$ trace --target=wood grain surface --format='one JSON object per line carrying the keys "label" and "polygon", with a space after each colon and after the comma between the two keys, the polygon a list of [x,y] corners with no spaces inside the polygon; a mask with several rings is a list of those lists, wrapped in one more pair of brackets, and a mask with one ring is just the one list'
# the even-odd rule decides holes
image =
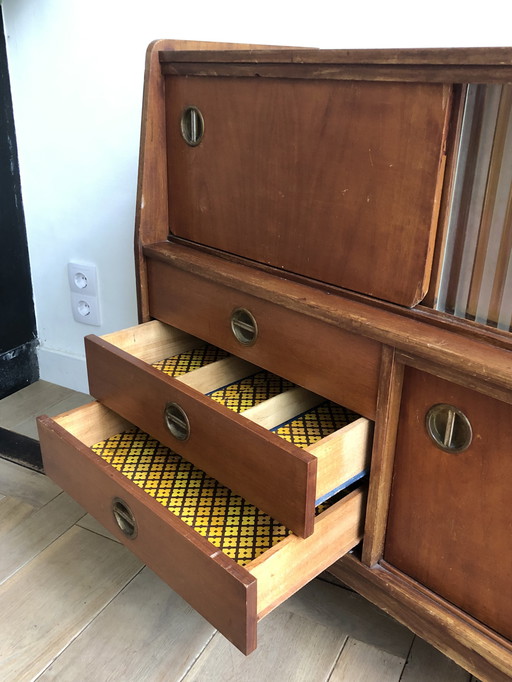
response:
{"label": "wood grain surface", "polygon": [[[374,419],[380,361],[380,346],[372,341],[285,308],[285,297],[278,288],[268,290],[274,300],[270,303],[258,297],[245,294],[237,285],[226,287],[157,259],[148,259],[148,270],[150,289],[150,311],[153,316],[210,342],[234,354],[344,406],[370,419]],[[232,311],[240,307],[247,308],[255,316],[258,326],[258,338],[252,346],[245,346],[236,340],[231,330],[230,322]],[[210,257],[208,261],[219,273],[227,264]],[[283,280],[271,283],[282,288]]]}
{"label": "wood grain surface", "polygon": [[[352,337],[330,337],[331,341],[324,351],[337,361],[334,366],[344,368],[357,354],[358,344],[366,361],[351,383],[346,384],[343,375],[334,377],[330,368],[324,365],[325,391],[316,391],[329,398],[329,385],[336,384],[346,397],[331,398],[368,417],[374,418],[379,361],[369,361],[376,355],[380,356],[379,346],[375,344],[371,353],[366,345],[366,340],[373,340],[393,347],[409,357],[443,367],[454,375],[463,376],[465,385],[504,399],[506,394],[512,395],[512,342],[509,334],[496,334],[490,329],[484,332],[449,315],[432,315],[427,311],[409,311],[399,307],[372,301],[332,288],[315,287],[265,271],[222,259],[189,247],[165,242],[145,249],[146,254],[151,258],[205,280],[237,291],[241,300],[251,300],[246,294],[278,306],[282,312],[276,312],[277,319],[291,310],[299,315],[290,318],[296,322],[288,329],[297,330],[293,338],[300,339],[298,328],[322,330],[324,335],[329,335],[329,326],[353,333]],[[363,366],[371,379],[370,387],[375,382],[373,391],[367,386],[361,395],[372,395],[372,413],[348,404],[351,392],[364,382]],[[166,301],[162,295],[153,291],[155,299],[155,315],[160,312],[170,318],[173,305],[181,306],[180,301]],[[190,279],[197,288],[198,308],[208,311],[209,301],[194,279]],[[153,276],[157,285],[166,281],[165,269],[159,268],[160,277]],[[176,298],[189,295],[189,291],[180,287],[176,291]],[[310,327],[310,318],[327,323],[319,327]],[[282,364],[286,368],[290,364],[289,354],[283,353]],[[314,381],[315,372],[302,373],[309,381]],[[304,353],[305,368],[311,361],[311,354]],[[172,282],[168,281],[167,299],[173,293]],[[343,353],[347,346],[356,349],[354,355]],[[354,343],[349,345],[343,341],[351,338]],[[334,347],[341,355],[332,355]],[[315,346],[312,337],[310,348]],[[300,347],[300,340],[294,349]]]}
{"label": "wood grain surface", "polygon": [[[427,373],[406,366],[405,371],[384,556],[389,563],[506,637],[512,639],[512,547],[510,541],[510,527],[509,502],[512,495],[512,460],[510,456],[510,425],[512,421],[512,406]],[[441,403],[455,406],[468,417],[473,432],[471,445],[459,454],[442,451],[430,438],[425,427],[425,418],[430,407]]]}
{"label": "wood grain surface", "polygon": [[165,239],[168,232],[167,173],[167,163],[165,151],[166,141],[164,81],[159,60],[159,53],[180,50],[218,50],[262,48],[266,46],[259,45],[183,40],[154,40],[147,48],[146,55],[144,85],[142,108],[142,119],[139,160],[135,226],[135,259],[139,321],[148,321],[146,264],[142,249],[144,245],[154,243]]}
{"label": "wood grain surface", "polygon": [[[166,80],[166,95],[170,232],[177,236],[282,269],[411,307],[422,299],[428,286],[442,176],[444,145],[451,98],[448,86],[426,84],[354,83],[273,79],[175,78]],[[182,140],[180,120],[183,109],[192,102],[204,115],[205,134],[199,146],[191,147]]]}

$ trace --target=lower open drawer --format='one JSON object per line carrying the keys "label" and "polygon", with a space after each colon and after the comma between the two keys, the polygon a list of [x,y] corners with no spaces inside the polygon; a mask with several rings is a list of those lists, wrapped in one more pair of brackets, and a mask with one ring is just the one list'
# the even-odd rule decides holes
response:
{"label": "lower open drawer", "polygon": [[318,509],[313,534],[306,538],[300,538],[159,443],[151,438],[99,403],[92,403],[52,419],[45,416],[38,418],[39,435],[46,473],[94,516],[244,653],[250,653],[256,646],[257,622],[279,604],[355,546],[362,537],[365,493],[362,487],[344,492]]}

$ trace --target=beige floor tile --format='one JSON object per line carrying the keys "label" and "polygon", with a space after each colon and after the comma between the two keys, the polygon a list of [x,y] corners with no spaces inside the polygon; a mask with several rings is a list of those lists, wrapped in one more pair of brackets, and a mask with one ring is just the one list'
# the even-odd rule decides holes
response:
{"label": "beige floor tile", "polygon": [[2,537],[2,551],[0,555],[0,584],[2,583],[40,553],[84,515],[84,510],[65,493],[62,493],[48,503],[25,518]]}
{"label": "beige floor tile", "polygon": [[19,433],[37,440],[38,438],[36,417],[43,413],[49,416],[55,416],[62,413],[76,408],[86,404],[93,400],[90,395],[76,392],[71,392],[61,400],[50,406],[40,408],[36,415],[32,415],[28,418],[18,423],[13,430]]}
{"label": "beige floor tile", "polygon": [[395,656],[364,642],[349,638],[344,647],[328,682],[398,682],[406,661],[407,654],[403,657]]}
{"label": "beige floor tile", "polygon": [[325,627],[308,618],[304,618],[282,608],[278,608],[261,622],[258,629],[258,648],[249,656],[244,656],[220,635],[216,635],[185,678],[183,682],[325,682],[328,678],[345,640],[336,629]]}
{"label": "beige floor tile", "polygon": [[47,477],[42,474],[19,465],[0,458],[0,493],[7,496],[19,499],[37,508],[41,507],[59,494],[62,490]]}
{"label": "beige floor tile", "polygon": [[413,633],[356,593],[315,579],[283,604],[281,608],[290,610],[303,617],[313,619],[319,623],[331,628],[336,628],[339,632],[398,657],[406,657],[413,640]]}
{"label": "beige floor tile", "polygon": [[20,423],[30,418],[34,419],[39,414],[51,409],[51,407],[75,392],[67,388],[46,382],[40,380],[1,400],[0,405],[0,427],[12,430],[16,430],[16,426]]}
{"label": "beige floor tile", "polygon": [[0,543],[2,540],[3,536],[11,532],[16,526],[33,513],[35,512],[35,508],[31,505],[17,498],[2,496],[0,500]]}
{"label": "beige floor tile", "polygon": [[23,682],[31,680],[46,668],[54,659],[121,590],[140,569],[141,563],[122,546],[87,530],[75,527],[68,531],[0,587],[0,679],[4,682]]}
{"label": "beige floor tile", "polygon": [[128,682],[148,682],[180,680],[199,655],[213,635],[215,630],[152,572],[146,567],[97,617],[81,635],[66,649],[40,678],[40,682],[54,680],[61,682],[102,682],[106,680]]}

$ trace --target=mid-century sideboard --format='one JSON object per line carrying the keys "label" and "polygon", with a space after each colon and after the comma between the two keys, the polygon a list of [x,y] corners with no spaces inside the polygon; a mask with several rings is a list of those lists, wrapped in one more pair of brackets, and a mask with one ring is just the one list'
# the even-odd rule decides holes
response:
{"label": "mid-century sideboard", "polygon": [[325,569],[485,681],[512,679],[512,92],[512,49],[360,50],[284,49],[160,40],[150,45],[147,56],[135,240],[140,326],[85,341],[91,394],[98,401],[53,419],[38,418],[45,471],[246,654],[256,647],[257,621]]}

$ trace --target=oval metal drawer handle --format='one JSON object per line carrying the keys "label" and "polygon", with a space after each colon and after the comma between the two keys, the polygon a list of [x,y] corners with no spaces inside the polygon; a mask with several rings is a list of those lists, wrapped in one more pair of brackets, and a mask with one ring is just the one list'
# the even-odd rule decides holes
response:
{"label": "oval metal drawer handle", "polygon": [[185,412],[178,404],[171,402],[166,405],[164,412],[164,416],[166,425],[171,434],[177,439],[181,441],[184,441],[188,439],[190,435],[190,425],[189,420]]}
{"label": "oval metal drawer handle", "polygon": [[189,106],[183,110],[181,117],[181,134],[186,143],[190,146],[196,146],[200,144],[204,134],[204,119],[200,110],[194,106]]}
{"label": "oval metal drawer handle", "polygon": [[251,345],[256,341],[258,334],[258,328],[256,320],[250,311],[244,308],[236,308],[231,315],[231,329],[236,339],[241,343],[245,345]]}
{"label": "oval metal drawer handle", "polygon": [[120,498],[114,498],[112,501],[112,510],[115,521],[122,532],[131,539],[134,539],[137,535],[138,531],[136,519],[128,505]]}
{"label": "oval metal drawer handle", "polygon": [[454,453],[459,453],[465,451],[470,445],[472,441],[472,428],[468,418],[460,409],[448,404],[438,404],[431,407],[428,411],[426,417],[426,426],[428,434],[435,444],[441,449],[447,452]]}

